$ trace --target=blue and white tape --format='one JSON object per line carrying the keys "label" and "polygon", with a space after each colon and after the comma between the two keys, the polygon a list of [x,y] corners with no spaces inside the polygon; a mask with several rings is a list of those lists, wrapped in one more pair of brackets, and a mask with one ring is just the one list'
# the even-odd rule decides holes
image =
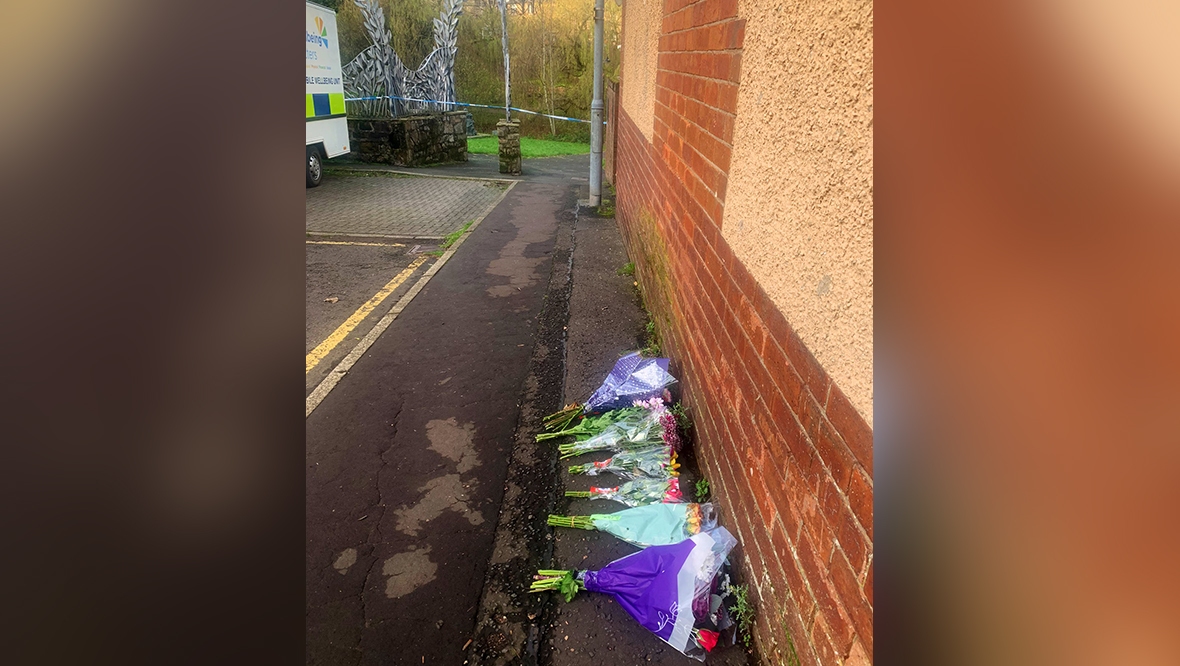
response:
{"label": "blue and white tape", "polygon": [[[420,103],[431,103],[467,107],[471,107],[493,109],[504,109],[503,106],[470,103],[454,102],[447,102],[432,100],[398,97],[396,96],[368,96],[370,97],[345,98],[345,102],[366,101],[372,101],[386,99],[392,99]],[[513,107],[508,107],[513,111],[566,121],[585,123],[590,124],[590,120],[567,117],[549,114]]]}

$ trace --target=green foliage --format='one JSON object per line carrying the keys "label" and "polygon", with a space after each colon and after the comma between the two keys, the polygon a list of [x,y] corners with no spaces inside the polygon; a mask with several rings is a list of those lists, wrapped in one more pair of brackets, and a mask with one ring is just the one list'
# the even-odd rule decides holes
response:
{"label": "green foliage", "polygon": [[634,262],[629,262],[615,272],[621,276],[633,276],[635,272],[635,266]]}
{"label": "green foliage", "polygon": [[581,581],[575,577],[573,571],[557,570],[539,570],[530,586],[530,592],[558,591],[562,594],[567,602],[571,601],[578,592],[585,589]]}
{"label": "green foliage", "polygon": [[703,477],[696,481],[695,486],[695,496],[697,501],[700,502],[708,498],[710,493],[710,486],[709,481]]}
{"label": "green foliage", "polygon": [[[592,89],[593,49],[593,0],[518,0],[509,3],[508,34],[511,67],[513,106],[588,120]],[[477,0],[465,5],[461,20],[456,63],[456,87],[461,101],[500,105],[505,103],[499,15],[495,3]],[[584,141],[588,140],[589,125],[515,114],[522,122],[522,136],[553,136],[564,133]],[[604,24],[604,75],[617,81],[618,60],[617,49],[621,12],[619,4],[607,2]],[[478,127],[491,127],[503,116],[502,112],[473,112]]]}
{"label": "green foliage", "polygon": [[474,219],[466,223],[462,228],[445,236],[440,246],[443,250],[448,249],[473,225]]}
{"label": "green foliage", "polygon": [[[379,5],[383,8],[391,38],[391,43],[395,51],[407,68],[417,69],[425,58],[434,50],[433,27],[432,21],[441,10],[441,2],[425,0],[379,0]],[[340,41],[341,64],[346,64],[372,43],[363,29],[363,17],[359,7],[351,0],[338,0],[337,13],[338,36]]]}
{"label": "green foliage", "polygon": [[794,644],[793,639],[785,622],[783,628],[787,638],[788,649],[787,662],[787,666],[800,666],[801,662]]}
{"label": "green foliage", "polygon": [[660,356],[661,348],[658,331],[649,311],[648,316],[648,320],[645,325],[646,342],[641,352],[644,357],[656,357]]}
{"label": "green foliage", "polygon": [[748,587],[745,585],[736,585],[732,587],[735,601],[734,619],[738,625],[739,633],[745,646],[749,648],[751,641],[751,630],[755,617],[755,610],[748,598]]}
{"label": "green foliage", "polygon": [[[590,150],[589,143],[575,143],[560,141],[522,137],[520,141],[521,156],[525,158],[547,157],[561,155],[589,154]],[[499,145],[497,137],[468,138],[468,152],[475,154],[498,154]]]}
{"label": "green foliage", "polygon": [[[692,429],[693,425],[691,420],[686,410],[680,401],[673,405],[669,411],[673,414],[677,421],[677,425],[681,432],[686,434]],[[708,487],[706,481],[706,488]]]}

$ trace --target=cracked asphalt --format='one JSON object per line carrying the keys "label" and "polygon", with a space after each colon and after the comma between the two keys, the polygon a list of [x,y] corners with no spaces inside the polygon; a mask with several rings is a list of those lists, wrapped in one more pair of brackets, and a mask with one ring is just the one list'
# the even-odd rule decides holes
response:
{"label": "cracked asphalt", "polygon": [[306,430],[306,632],[308,664],[462,664],[467,640],[471,639],[493,542],[522,393],[549,280],[559,216],[574,206],[576,188],[585,181],[585,156],[530,161],[524,176],[309,417]]}

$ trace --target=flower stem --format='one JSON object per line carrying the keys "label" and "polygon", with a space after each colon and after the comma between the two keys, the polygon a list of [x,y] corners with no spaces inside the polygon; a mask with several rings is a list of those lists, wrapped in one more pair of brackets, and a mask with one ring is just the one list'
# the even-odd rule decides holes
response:
{"label": "flower stem", "polygon": [[542,422],[544,429],[551,432],[565,430],[572,421],[583,413],[583,406],[574,404],[544,418]]}
{"label": "flower stem", "polygon": [[570,516],[550,515],[548,518],[548,525],[589,530],[595,530],[596,528],[590,516]]}

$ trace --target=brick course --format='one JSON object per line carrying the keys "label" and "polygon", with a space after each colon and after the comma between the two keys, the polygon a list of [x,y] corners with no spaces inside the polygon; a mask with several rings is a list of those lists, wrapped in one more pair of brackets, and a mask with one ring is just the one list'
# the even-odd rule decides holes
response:
{"label": "brick course", "polygon": [[[720,228],[728,178],[745,21],[737,16],[737,0],[665,1],[656,75],[654,126],[650,143],[620,104],[616,130],[617,215],[647,303],[657,321],[666,353],[673,358],[697,429],[698,455],[723,507],[723,522],[739,539],[743,574],[760,604],[755,636],[763,662],[813,664],[872,663],[872,430],[800,340],[788,322],[722,238]],[[627,62],[623,62],[621,88],[627,85]]]}

